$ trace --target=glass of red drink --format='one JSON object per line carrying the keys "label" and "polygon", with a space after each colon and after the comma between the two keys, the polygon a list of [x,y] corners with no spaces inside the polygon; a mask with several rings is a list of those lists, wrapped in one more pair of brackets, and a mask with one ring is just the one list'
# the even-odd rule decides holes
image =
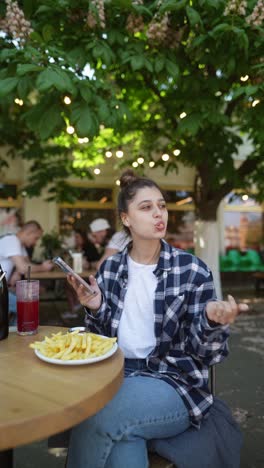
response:
{"label": "glass of red drink", "polygon": [[39,280],[22,280],[16,282],[17,313],[17,331],[19,335],[29,335],[36,334],[38,330],[39,320]]}

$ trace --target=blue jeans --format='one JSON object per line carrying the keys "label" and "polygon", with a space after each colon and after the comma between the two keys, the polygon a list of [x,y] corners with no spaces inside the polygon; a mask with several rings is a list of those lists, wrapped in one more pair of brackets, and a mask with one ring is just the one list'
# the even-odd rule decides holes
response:
{"label": "blue jeans", "polygon": [[174,436],[186,430],[190,425],[190,421],[188,411],[181,397],[171,385],[157,378],[134,375],[128,376],[137,369],[145,369],[145,360],[130,359],[125,361],[125,377],[124,382],[114,398],[99,412],[72,429],[68,457],[67,468],[148,468],[147,440]]}

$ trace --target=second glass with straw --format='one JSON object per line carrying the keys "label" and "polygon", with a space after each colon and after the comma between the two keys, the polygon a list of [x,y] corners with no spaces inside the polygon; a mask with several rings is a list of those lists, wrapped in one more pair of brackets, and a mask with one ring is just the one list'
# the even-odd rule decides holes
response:
{"label": "second glass with straw", "polygon": [[36,334],[38,330],[39,320],[39,280],[30,280],[30,269],[29,267],[27,278],[26,280],[21,280],[16,282],[17,315],[17,331],[19,335],[29,335]]}

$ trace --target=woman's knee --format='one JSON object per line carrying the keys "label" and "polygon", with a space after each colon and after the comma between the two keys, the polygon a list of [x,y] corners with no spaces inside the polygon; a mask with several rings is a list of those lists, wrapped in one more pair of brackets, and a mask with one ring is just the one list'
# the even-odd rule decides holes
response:
{"label": "woman's knee", "polygon": [[83,425],[84,430],[95,431],[99,434],[109,437],[114,441],[127,440],[132,440],[136,437],[146,436],[146,438],[156,437],[159,431],[165,430],[165,437],[169,434],[173,435],[183,431],[189,427],[189,417],[188,412],[181,398],[173,388],[165,382],[153,378],[145,377],[131,377],[126,379],[120,390],[112,400],[100,411],[86,422]]}

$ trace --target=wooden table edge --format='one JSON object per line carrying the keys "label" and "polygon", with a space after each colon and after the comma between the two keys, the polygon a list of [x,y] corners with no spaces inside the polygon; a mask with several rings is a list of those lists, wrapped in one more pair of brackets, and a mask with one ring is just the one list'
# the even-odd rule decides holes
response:
{"label": "wooden table edge", "polygon": [[[67,424],[65,424],[65,415],[58,408],[57,412],[52,413],[52,422],[50,419],[50,414],[41,417],[41,422],[39,417],[34,418],[30,421],[22,421],[14,427],[6,425],[6,430],[14,432],[14,437],[12,443],[5,444],[3,447],[0,443],[0,451],[5,450],[48,438],[48,437],[57,433],[62,432],[78,424],[99,411],[101,409],[114,397],[121,385],[123,380],[123,370],[121,370],[113,382],[109,382],[109,384],[97,394],[96,404],[91,396],[87,400],[83,400],[77,405],[66,407],[64,410],[69,418]],[[25,437],[19,437],[19,445],[15,440],[17,432],[22,430],[22,435],[26,423],[27,429]],[[38,429],[38,433],[35,437],[34,432],[35,424],[42,425],[41,429]],[[90,408],[91,403],[94,405],[93,411],[88,410],[86,413],[84,407]],[[29,440],[28,435],[29,431],[32,435]],[[105,392],[107,392],[107,399],[105,396]]]}
{"label": "wooden table edge", "polygon": [[[118,359],[119,363],[116,373],[113,374],[113,378],[102,388],[97,392],[95,400],[94,395],[88,395],[86,399],[82,398],[77,404],[67,406],[63,405],[56,410],[40,416],[38,415],[30,420],[25,418],[18,422],[5,425],[6,433],[8,437],[0,436],[0,451],[4,451],[16,447],[44,439],[50,436],[68,429],[81,422],[101,409],[114,397],[121,385],[124,377],[123,372],[123,367],[124,357],[119,347],[116,352],[106,361]],[[37,424],[38,430],[35,430]],[[65,418],[68,421],[65,423]]]}

